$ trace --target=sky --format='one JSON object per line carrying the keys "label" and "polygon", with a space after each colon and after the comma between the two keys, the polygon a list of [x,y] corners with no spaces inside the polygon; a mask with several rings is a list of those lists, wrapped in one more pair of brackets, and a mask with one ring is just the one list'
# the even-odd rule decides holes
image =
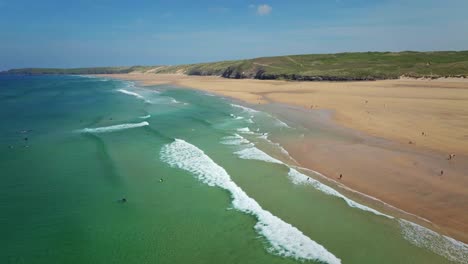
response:
{"label": "sky", "polygon": [[0,70],[25,67],[78,67],[144,65],[168,65],[282,55],[366,51],[391,51],[414,50],[420,51],[443,50],[468,50],[468,0],[285,0],[237,1],[200,0],[194,1],[170,0],[92,0],[70,1],[44,0],[0,0]]}

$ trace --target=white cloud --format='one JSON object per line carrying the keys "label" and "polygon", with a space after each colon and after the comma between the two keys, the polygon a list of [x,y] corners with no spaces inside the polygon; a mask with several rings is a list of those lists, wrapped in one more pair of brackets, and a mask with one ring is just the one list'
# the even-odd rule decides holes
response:
{"label": "white cloud", "polygon": [[272,8],[271,6],[266,4],[262,4],[262,5],[257,6],[257,14],[261,16],[268,15],[272,12]]}

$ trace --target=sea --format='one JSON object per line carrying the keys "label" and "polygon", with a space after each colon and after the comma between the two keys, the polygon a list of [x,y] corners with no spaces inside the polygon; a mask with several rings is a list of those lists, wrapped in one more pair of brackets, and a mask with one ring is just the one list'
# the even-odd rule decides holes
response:
{"label": "sea", "polygon": [[0,263],[169,263],[318,263],[379,264],[412,263],[468,263],[468,246],[421,225],[353,199],[311,170],[301,168],[275,138],[303,136],[309,132],[269,113],[235,101],[204,92],[168,85],[144,87],[133,82],[86,76],[4,76],[0,80]]}

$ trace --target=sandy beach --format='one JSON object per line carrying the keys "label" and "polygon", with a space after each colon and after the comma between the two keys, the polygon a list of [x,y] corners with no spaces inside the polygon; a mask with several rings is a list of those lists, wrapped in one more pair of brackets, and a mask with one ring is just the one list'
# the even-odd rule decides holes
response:
{"label": "sandy beach", "polygon": [[[350,188],[377,198],[391,205],[431,221],[444,233],[464,242],[468,242],[468,158],[468,80],[462,79],[418,80],[407,79],[365,82],[291,82],[281,81],[237,80],[214,77],[200,77],[171,74],[135,74],[99,75],[114,78],[138,81],[145,85],[172,84],[206,91],[241,100],[252,105],[258,105],[283,119],[305,127],[314,125],[318,122],[331,131],[344,135],[341,140],[326,138],[281,139],[286,149],[303,166],[320,172],[334,180],[342,173],[340,182]],[[329,113],[329,117],[317,117],[319,113]],[[449,154],[456,154],[450,159]]]}

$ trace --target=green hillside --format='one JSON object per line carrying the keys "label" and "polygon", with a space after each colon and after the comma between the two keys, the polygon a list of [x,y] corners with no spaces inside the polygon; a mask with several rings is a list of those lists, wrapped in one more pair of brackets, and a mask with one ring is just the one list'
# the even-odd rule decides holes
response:
{"label": "green hillside", "polygon": [[156,72],[165,73],[183,72],[189,75],[217,75],[229,78],[283,79],[296,80],[349,80],[372,79],[388,79],[397,78],[403,75],[411,77],[429,77],[468,76],[468,50],[458,52],[377,52],[355,53],[323,54],[299,55],[257,58],[245,60],[173,66],[162,68]]}
{"label": "green hillside", "polygon": [[454,51],[420,52],[404,51],[406,52],[375,52],[353,53],[323,54],[297,55],[259,58],[243,60],[168,66],[153,67],[147,66],[121,67],[85,68],[73,69],[13,69],[6,73],[29,74],[84,74],[141,72],[156,73],[184,73],[188,75],[211,75],[222,76],[226,78],[284,79],[289,80],[308,80],[312,81],[329,80],[360,80],[393,79],[401,76],[416,77],[429,77],[433,78],[444,77],[468,77],[468,51]]}

